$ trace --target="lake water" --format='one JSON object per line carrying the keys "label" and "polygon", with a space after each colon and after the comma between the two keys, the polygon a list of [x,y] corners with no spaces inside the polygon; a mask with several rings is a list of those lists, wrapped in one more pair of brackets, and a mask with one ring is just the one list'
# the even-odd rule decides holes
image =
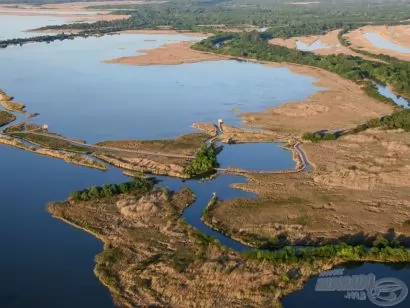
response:
{"label": "lake water", "polygon": [[67,23],[67,19],[62,17],[48,16],[29,16],[7,15],[0,15],[0,40],[5,40],[15,38],[20,38],[31,37],[40,35],[39,33],[33,32],[26,32],[27,30],[34,29],[48,25],[58,25]]}
{"label": "lake water", "polygon": [[[259,64],[230,61],[209,62],[176,66],[135,67],[115,64],[102,64],[102,60],[129,55],[140,49],[156,47],[166,42],[174,42],[186,38],[178,35],[162,36],[123,35],[58,42],[51,44],[32,44],[0,50],[1,75],[0,86],[28,106],[28,111],[42,113],[34,122],[50,124],[51,130],[72,137],[85,139],[90,142],[114,138],[163,138],[176,136],[188,131],[191,122],[212,121],[221,116],[229,124],[241,124],[232,110],[236,108],[243,112],[261,110],[287,100],[302,100],[319,88],[312,86],[313,78],[295,74],[284,68],[270,68]],[[52,218],[46,211],[46,202],[65,199],[70,192],[93,185],[122,182],[127,180],[116,168],[105,172],[70,165],[60,161],[0,145],[0,171],[5,185],[1,185],[0,230],[4,250],[0,257],[0,307],[113,307],[108,290],[100,284],[93,274],[94,256],[103,249],[101,243],[90,235]],[[200,221],[200,215],[214,191],[221,200],[237,197],[256,197],[252,194],[230,188],[230,184],[244,182],[245,178],[223,175],[212,181],[185,181],[164,177],[162,184],[174,190],[186,185],[195,191],[198,200],[182,214],[188,222],[200,230],[216,237],[225,245],[241,251],[249,248],[212,230]],[[253,155],[255,162],[248,167],[257,168],[266,163],[275,170],[294,166],[290,153],[271,144],[272,150],[265,156],[267,145],[259,144],[251,148],[246,145],[227,146],[225,154],[221,153],[222,164],[241,166],[248,161],[243,158]],[[223,155],[232,155],[232,161]]]}
{"label": "lake water", "polygon": [[[0,77],[0,87],[27,105],[30,112],[38,112],[42,115],[32,121],[41,124],[47,123],[52,131],[91,142],[107,139],[120,138],[162,138],[173,137],[194,130],[189,127],[194,121],[214,121],[218,118],[223,118],[227,124],[240,125],[241,120],[236,116],[237,112],[260,111],[283,102],[304,99],[320,88],[312,85],[314,78],[293,73],[286,68],[271,68],[261,64],[226,61],[207,62],[174,66],[148,66],[140,67],[117,64],[104,64],[100,61],[136,54],[136,50],[156,47],[168,42],[174,42],[193,38],[180,35],[117,35],[98,38],[78,39],[50,44],[29,44],[22,47],[12,47],[0,51],[0,62],[2,66],[2,73]],[[293,91],[286,91],[291,84]]]}
{"label": "lake water", "polygon": [[291,169],[295,167],[295,163],[292,158],[292,152],[281,148],[282,143],[249,143],[245,144],[224,145],[222,152],[218,154],[218,159],[221,168],[239,168],[258,171],[265,170],[273,171],[278,170]]}
{"label": "lake water", "polygon": [[[367,297],[361,300],[344,298],[347,292],[337,291],[316,291],[315,287],[319,278],[315,277],[307,281],[302,290],[293,293],[282,300],[282,302],[285,308],[315,307],[350,308],[373,308],[383,306],[372,303]],[[410,286],[410,265],[406,264],[395,264],[389,265],[373,263],[366,263],[360,264],[349,264],[342,266],[338,266],[339,269],[344,269],[343,276],[362,275],[374,274],[377,280],[384,278],[393,278],[398,279],[405,283],[408,286]],[[410,298],[408,295],[403,301],[395,305],[393,300],[384,302],[391,305],[384,305],[384,307],[406,308],[410,307]],[[381,294],[385,296],[389,294],[383,293]]]}
{"label": "lake water", "polygon": [[403,107],[408,108],[410,107],[410,101],[409,101],[402,97],[400,97],[394,94],[389,88],[389,87],[378,84],[377,85],[377,86],[379,93],[385,96],[385,97],[393,99],[394,102],[398,105]]}
{"label": "lake water", "polygon": [[311,44],[307,44],[300,40],[296,41],[296,47],[298,50],[305,51],[313,51],[321,49],[325,49],[329,48],[329,46],[322,43],[320,39],[315,41]]}
{"label": "lake water", "polygon": [[364,32],[364,37],[369,41],[376,47],[382,49],[387,49],[392,50],[396,52],[403,53],[410,53],[410,48],[405,47],[401,45],[397,44],[385,39],[379,35],[375,33],[370,32],[366,32],[365,34]]}

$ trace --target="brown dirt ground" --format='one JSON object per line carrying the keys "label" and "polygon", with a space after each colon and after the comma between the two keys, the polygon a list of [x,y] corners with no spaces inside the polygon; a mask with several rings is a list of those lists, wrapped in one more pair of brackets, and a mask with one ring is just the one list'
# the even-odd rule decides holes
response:
{"label": "brown dirt ground", "polygon": [[106,61],[103,63],[116,63],[140,66],[151,65],[175,65],[187,63],[193,63],[205,61],[215,61],[227,58],[221,56],[194,50],[189,47],[195,42],[181,42],[166,44],[159,48],[144,50],[145,54],[136,56],[123,57]]}
{"label": "brown dirt ground", "polygon": [[264,112],[254,112],[242,114],[241,115],[248,125],[275,131],[280,134],[298,133],[326,129],[332,129],[351,128],[369,119],[392,113],[393,107],[373,99],[368,96],[361,90],[360,86],[351,81],[342,78],[337,75],[324,70],[312,67],[287,64],[268,64],[275,66],[285,66],[295,73],[304,74],[317,78],[318,80],[315,85],[325,88],[325,90],[319,91],[309,97],[306,101],[285,103],[277,107],[268,109]]}
{"label": "brown dirt ground", "polygon": [[380,53],[395,57],[406,61],[410,61],[410,54],[406,53],[401,53],[388,49],[380,49],[375,46],[364,37],[364,33],[369,32],[375,33],[379,35],[385,39],[408,48],[410,48],[410,25],[401,25],[397,26],[366,26],[355,30],[349,33],[345,34],[345,36],[351,43],[353,48],[362,49],[375,54],[380,54]]}
{"label": "brown dirt ground", "polygon": [[328,47],[311,51],[315,54],[321,55],[338,54],[342,54],[361,57],[365,59],[376,61],[381,61],[376,59],[362,55],[353,51],[347,47],[340,44],[338,37],[340,30],[331,31],[324,35],[314,35],[310,36],[294,37],[287,39],[281,39],[277,38],[269,40],[270,44],[282,46],[289,48],[296,49],[296,41],[301,41],[309,45],[314,43],[315,41],[320,40],[322,44]]}
{"label": "brown dirt ground", "polygon": [[271,238],[286,233],[289,241],[306,244],[311,241],[323,242],[344,239],[362,241],[380,232],[387,234],[394,228],[395,234],[405,236],[407,240],[410,233],[410,179],[408,175],[410,170],[410,134],[399,130],[393,131],[371,130],[355,135],[348,135],[337,140],[317,143],[309,143],[302,145],[309,161],[314,167],[313,171],[283,175],[269,175],[253,174],[249,175],[249,183],[235,186],[256,193],[261,197],[253,200],[243,199],[232,200],[220,203],[210,214],[210,223],[231,235],[252,243],[256,237]]}

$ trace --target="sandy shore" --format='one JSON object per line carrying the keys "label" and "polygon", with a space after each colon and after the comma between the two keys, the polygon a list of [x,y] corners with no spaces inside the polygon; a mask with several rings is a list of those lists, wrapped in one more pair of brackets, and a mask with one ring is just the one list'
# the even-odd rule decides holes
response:
{"label": "sandy shore", "polygon": [[345,33],[345,37],[351,42],[353,48],[363,49],[372,53],[379,54],[381,53],[401,59],[401,60],[410,61],[410,53],[403,53],[397,52],[393,50],[384,48],[379,48],[375,46],[369,41],[365,38],[364,34],[369,32],[377,34],[386,40],[390,41],[394,43],[410,49],[410,25],[401,25],[399,26],[366,26],[346,34]]}
{"label": "sandy shore", "polygon": [[285,66],[293,72],[314,77],[318,79],[314,84],[325,89],[315,93],[303,101],[285,103],[277,107],[269,109],[264,112],[256,112],[246,113],[241,115],[248,125],[276,131],[282,134],[300,132],[315,131],[325,129],[337,129],[353,127],[369,119],[389,114],[393,111],[393,107],[371,98],[354,82],[344,79],[337,75],[324,70],[312,67],[290,64],[272,64],[266,64],[275,67],[281,67]]}
{"label": "sandy shore", "polygon": [[361,57],[370,60],[379,60],[368,57],[362,55],[353,51],[347,47],[340,44],[338,37],[340,30],[331,31],[324,35],[315,35],[309,36],[293,37],[288,39],[284,39],[276,38],[269,41],[270,44],[282,46],[289,48],[296,49],[296,42],[300,41],[308,45],[312,44],[319,40],[326,47],[311,51],[315,54],[321,55],[338,54],[342,54]]}
{"label": "sandy shore", "polygon": [[[266,65],[274,67],[286,67],[296,73],[311,76],[317,78],[315,85],[325,89],[315,93],[303,101],[289,102],[262,112],[253,112],[240,115],[249,126],[272,130],[281,135],[326,129],[332,129],[351,128],[367,120],[392,113],[393,107],[371,98],[355,83],[330,72],[313,67],[283,63],[266,62]],[[140,66],[147,65],[171,65],[228,59],[229,57],[197,51],[190,48],[193,42],[164,44],[161,48],[146,50],[144,55],[126,57],[110,60],[104,63],[117,63]]]}
{"label": "sandy shore", "polygon": [[140,66],[151,65],[174,65],[188,63],[193,63],[205,61],[215,61],[227,58],[222,56],[198,51],[191,49],[190,46],[195,42],[184,42],[165,44],[159,48],[144,50],[145,54],[136,56],[130,56],[104,61],[104,63],[117,63]]}

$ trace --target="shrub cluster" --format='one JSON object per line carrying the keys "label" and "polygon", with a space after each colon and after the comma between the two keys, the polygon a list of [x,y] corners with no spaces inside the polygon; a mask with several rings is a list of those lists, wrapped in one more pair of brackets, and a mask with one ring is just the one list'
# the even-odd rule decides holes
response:
{"label": "shrub cluster", "polygon": [[337,139],[337,138],[336,134],[332,133],[324,133],[324,134],[309,132],[307,132],[302,135],[302,139],[305,140],[309,140],[313,142],[316,142],[324,140],[333,140]]}
{"label": "shrub cluster", "polygon": [[370,128],[375,128],[379,127],[387,129],[403,129],[406,131],[410,131],[410,109],[403,109],[398,111],[394,112],[390,115],[379,118],[373,119],[363,124],[358,125],[352,132],[357,133],[363,131]]}
{"label": "shrub cluster", "polygon": [[215,149],[213,145],[209,147],[203,145],[198,153],[197,151],[196,157],[186,169],[185,171],[189,176],[199,175],[211,172],[214,168],[218,166],[217,157]]}
{"label": "shrub cluster", "polygon": [[391,241],[388,240],[382,236],[378,236],[376,240],[373,243],[373,247],[369,249],[362,245],[354,246],[344,243],[308,248],[296,248],[288,246],[281,250],[277,251],[258,250],[256,249],[245,253],[246,256],[252,259],[285,262],[310,261],[321,259],[337,258],[349,261],[356,261],[366,259],[368,258],[381,260],[384,259],[400,261],[410,260],[410,251],[402,246],[395,240]]}
{"label": "shrub cluster", "polygon": [[84,190],[72,192],[69,198],[77,201],[84,201],[95,200],[101,198],[110,197],[121,194],[139,191],[147,191],[151,189],[155,184],[155,180],[151,178],[137,178],[130,182],[123,183],[119,184],[108,184],[101,186],[93,186]]}

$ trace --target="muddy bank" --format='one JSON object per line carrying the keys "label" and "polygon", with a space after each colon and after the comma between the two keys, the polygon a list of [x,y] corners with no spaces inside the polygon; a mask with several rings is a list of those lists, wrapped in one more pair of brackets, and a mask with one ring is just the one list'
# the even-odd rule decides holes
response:
{"label": "muddy bank", "polygon": [[4,108],[10,111],[14,112],[25,113],[25,110],[26,106],[20,103],[14,101],[8,100],[10,101],[0,101],[0,105]]}
{"label": "muddy bank", "polygon": [[314,84],[325,89],[315,93],[303,101],[292,102],[288,102],[273,108],[268,109],[264,112],[255,112],[245,113],[240,115],[245,121],[247,125],[274,131],[280,134],[286,134],[301,133],[309,131],[316,131],[326,129],[330,130],[332,129],[351,128],[370,119],[389,114],[394,110],[394,107],[369,97],[361,88],[361,86],[351,81],[342,78],[337,75],[321,69],[301,65],[285,64],[266,63],[266,65],[277,67],[287,67],[293,72],[312,76],[318,79]]}
{"label": "muddy bank", "polygon": [[132,171],[136,171],[142,174],[145,173],[150,174],[171,176],[174,177],[186,179],[190,178],[190,176],[186,174],[185,169],[189,162],[190,161],[182,161],[171,163],[168,158],[166,161],[157,161],[151,157],[141,157],[122,155],[121,156],[117,155],[104,154],[96,152],[92,155],[100,160],[110,164],[111,165],[124,170]]}
{"label": "muddy bank", "polygon": [[158,48],[143,50],[144,54],[136,56],[131,56],[125,57],[104,61],[104,63],[115,63],[140,66],[151,65],[175,65],[187,63],[193,63],[205,61],[217,61],[227,58],[218,55],[197,51],[190,48],[195,42],[180,42],[176,43],[165,44]]}
{"label": "muddy bank", "polygon": [[83,166],[96,169],[102,170],[106,170],[108,169],[106,165],[87,156],[76,153],[65,152],[61,151],[42,148],[35,147],[21,142],[17,139],[0,136],[0,143],[6,145],[11,146],[41,155],[48,156],[53,158],[60,159],[72,164]]}

